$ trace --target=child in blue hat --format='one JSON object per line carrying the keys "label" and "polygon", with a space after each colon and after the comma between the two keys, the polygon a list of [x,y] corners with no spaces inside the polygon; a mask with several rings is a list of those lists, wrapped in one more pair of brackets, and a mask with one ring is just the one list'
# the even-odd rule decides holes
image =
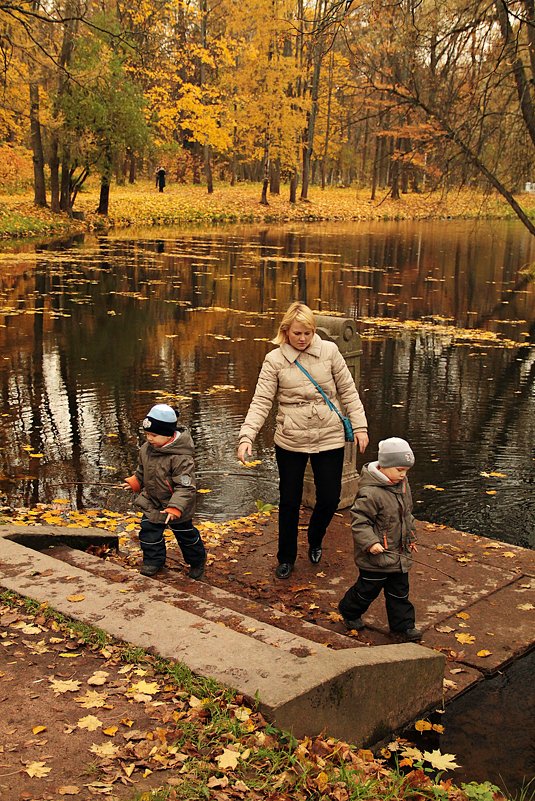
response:
{"label": "child in blue hat", "polygon": [[200,533],[192,521],[195,508],[196,494],[194,447],[190,432],[184,427],[178,427],[178,413],[166,404],[157,404],[150,409],[142,424],[146,439],[139,452],[139,463],[135,473],[125,480],[125,486],[136,493],[134,505],[143,512],[139,536],[143,557],[140,574],[152,577],[164,567],[166,558],[164,531],[168,525],[176,538],[185,561],[189,566],[188,577],[198,580],[203,577],[206,560],[206,551]]}

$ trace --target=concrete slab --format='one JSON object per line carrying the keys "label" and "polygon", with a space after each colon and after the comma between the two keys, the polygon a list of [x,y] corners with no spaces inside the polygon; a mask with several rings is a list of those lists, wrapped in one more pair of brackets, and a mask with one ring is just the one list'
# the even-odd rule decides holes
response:
{"label": "concrete slab", "polygon": [[[410,721],[421,712],[438,704],[441,698],[444,657],[419,645],[409,644],[332,651],[302,640],[303,652],[296,653],[293,649],[299,638],[295,638],[291,649],[276,647],[172,605],[161,598],[161,587],[151,580],[136,576],[129,593],[128,584],[114,583],[4,538],[0,558],[0,585],[53,607],[64,614],[105,630],[115,637],[184,663],[195,673],[211,677],[251,698],[258,697],[263,712],[278,724],[300,736],[317,734],[323,731],[358,744],[373,743]],[[398,689],[393,697],[390,689],[393,685]]]}

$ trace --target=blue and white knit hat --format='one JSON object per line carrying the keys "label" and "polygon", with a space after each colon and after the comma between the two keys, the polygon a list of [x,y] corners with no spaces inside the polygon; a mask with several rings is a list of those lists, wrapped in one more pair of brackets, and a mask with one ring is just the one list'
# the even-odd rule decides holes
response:
{"label": "blue and white knit hat", "polygon": [[173,436],[177,427],[178,414],[173,408],[166,404],[157,404],[151,408],[147,415],[142,422],[142,426],[145,431],[164,436]]}
{"label": "blue and white knit hat", "polygon": [[415,461],[414,454],[409,444],[406,440],[396,437],[391,437],[379,442],[378,455],[379,467],[402,467],[411,468]]}

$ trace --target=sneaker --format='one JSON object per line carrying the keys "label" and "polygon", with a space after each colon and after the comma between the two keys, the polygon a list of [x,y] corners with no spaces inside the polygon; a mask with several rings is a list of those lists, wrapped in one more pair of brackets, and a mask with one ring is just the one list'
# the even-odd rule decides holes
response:
{"label": "sneaker", "polygon": [[293,568],[293,564],[289,563],[280,563],[275,570],[275,576],[280,579],[285,579],[289,577],[292,572]]}
{"label": "sneaker", "polygon": [[201,564],[194,566],[190,566],[187,574],[190,579],[198,580],[202,578],[204,574],[205,566],[206,562],[204,560]]}
{"label": "sneaker", "polygon": [[314,564],[319,564],[321,560],[322,556],[322,547],[309,547],[308,555],[311,563]]}
{"label": "sneaker", "polygon": [[157,565],[147,564],[143,563],[140,569],[140,574],[146,576],[152,577],[156,574],[162,569],[163,565],[159,566]]}
{"label": "sneaker", "polygon": [[355,630],[359,631],[365,628],[365,625],[361,617],[354,619],[348,619],[344,617],[343,620],[344,626],[349,630]]}

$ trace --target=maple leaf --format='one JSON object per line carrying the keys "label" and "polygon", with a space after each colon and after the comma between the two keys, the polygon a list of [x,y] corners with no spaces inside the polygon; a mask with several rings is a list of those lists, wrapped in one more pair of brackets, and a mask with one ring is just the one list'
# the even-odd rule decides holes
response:
{"label": "maple leaf", "polygon": [[455,637],[461,644],[470,644],[474,642],[476,638],[472,635],[463,633],[457,633],[456,632]]}
{"label": "maple leaf", "polygon": [[89,750],[98,756],[105,758],[114,758],[120,749],[111,742],[112,741],[108,741],[100,745],[96,744],[92,745]]}
{"label": "maple leaf", "polygon": [[108,672],[98,670],[87,680],[87,684],[95,686],[100,686],[107,682]]}
{"label": "maple leaf", "polygon": [[132,684],[128,691],[129,692],[139,693],[149,695],[153,695],[159,692],[160,688],[157,682],[147,682],[144,680]]}
{"label": "maple leaf", "polygon": [[423,756],[422,752],[417,748],[408,746],[401,751],[401,756],[404,757],[415,760],[422,760]]}
{"label": "maple leaf", "polygon": [[483,658],[490,656],[493,653],[485,649],[481,649],[483,650],[478,651],[476,655]]}
{"label": "maple leaf", "polygon": [[223,770],[227,768],[233,769],[237,766],[240,756],[238,752],[225,748],[224,748],[222,754],[216,757],[216,761],[220,769]]}
{"label": "maple leaf", "polygon": [[88,715],[80,719],[77,724],[78,728],[87,729],[90,731],[94,731],[102,726],[102,721],[92,715]]}
{"label": "maple leaf", "polygon": [[107,693],[100,693],[96,691],[87,691],[84,696],[79,696],[75,698],[75,701],[83,707],[88,709],[93,708],[99,708],[105,705],[107,697]]}
{"label": "maple leaf", "polygon": [[45,762],[30,762],[24,770],[30,777],[35,778],[42,778],[46,776],[50,773],[51,769],[50,767],[47,767]]}
{"label": "maple leaf", "polygon": [[62,680],[50,679],[50,684],[51,682],[53,692],[56,694],[60,694],[68,692],[75,692],[79,690],[81,682],[77,680],[68,680],[64,681]]}
{"label": "maple leaf", "polygon": [[431,764],[435,768],[439,770],[452,770],[460,766],[454,761],[456,757],[452,754],[442,754],[437,748],[431,752],[424,751],[423,755],[423,759]]}

